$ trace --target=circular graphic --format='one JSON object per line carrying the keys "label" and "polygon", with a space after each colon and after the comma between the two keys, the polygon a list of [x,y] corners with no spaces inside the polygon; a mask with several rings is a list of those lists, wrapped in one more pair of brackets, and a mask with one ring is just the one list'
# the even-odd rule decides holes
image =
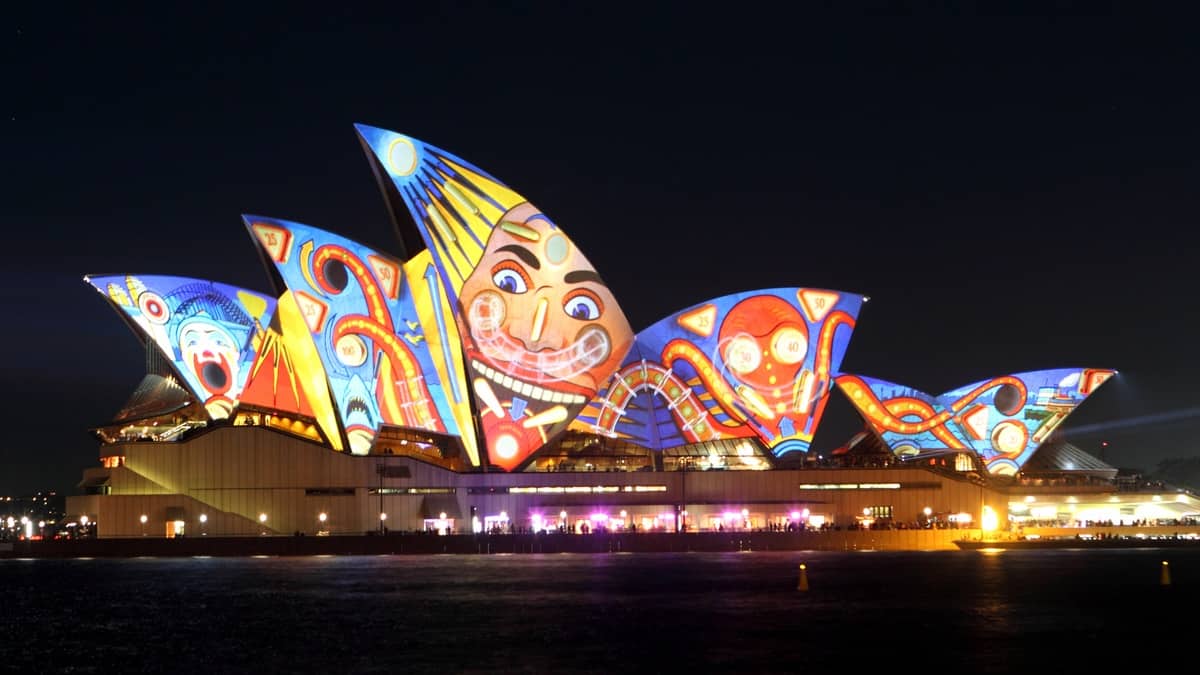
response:
{"label": "circular graphic", "polygon": [[341,337],[336,341],[335,348],[338,360],[343,364],[352,367],[356,367],[362,365],[367,360],[368,352],[365,342],[358,335],[348,334]]}
{"label": "circular graphic", "polygon": [[1007,383],[1001,385],[998,389],[993,399],[993,404],[998,411],[1007,416],[1014,415],[1020,410],[1024,403],[1021,396],[1020,389],[1012,384]]}
{"label": "circular graphic", "polygon": [[756,341],[748,336],[740,335],[733,338],[727,343],[724,354],[724,359],[728,367],[735,372],[741,374],[752,372],[757,369],[761,362],[762,354]]}
{"label": "circular graphic", "polygon": [[153,324],[160,325],[164,324],[168,321],[170,314],[165,301],[156,293],[149,291],[145,291],[138,296],[138,306],[143,315]]}
{"label": "circular graphic", "polygon": [[401,137],[393,141],[389,147],[386,155],[389,167],[393,174],[400,176],[407,176],[413,173],[417,166],[417,151],[409,139]]}
{"label": "circular graphic", "polygon": [[504,322],[506,315],[506,308],[504,300],[498,293],[491,291],[482,291],[471,302],[468,317],[468,323],[472,329],[485,332],[497,331]]}
{"label": "circular graphic", "polygon": [[776,331],[771,340],[771,351],[776,360],[784,364],[791,365],[798,363],[803,360],[807,352],[807,338],[803,332],[794,327],[785,327]]}
{"label": "circular graphic", "polygon": [[1024,450],[1028,440],[1028,432],[1024,425],[1014,420],[1006,420],[996,425],[991,434],[991,444],[996,451],[1006,455],[1016,454]]}
{"label": "circular graphic", "polygon": [[1016,475],[1020,468],[1011,459],[996,459],[987,464],[988,472],[994,475],[1007,476],[1012,476]]}
{"label": "circular graphic", "polygon": [[497,457],[504,460],[509,460],[515,457],[519,449],[519,446],[516,438],[509,434],[505,434],[498,437],[495,442],[494,450]]}
{"label": "circular graphic", "polygon": [[322,264],[321,275],[328,290],[335,293],[339,293],[345,289],[349,282],[349,272],[344,263],[335,259],[327,259]]}
{"label": "circular graphic", "polygon": [[601,327],[592,325],[583,329],[576,338],[574,345],[575,357],[582,362],[588,363],[589,367],[601,362],[608,357],[611,349],[611,341],[608,335]]}
{"label": "circular graphic", "polygon": [[567,240],[562,234],[554,233],[547,240],[545,246],[545,252],[547,260],[552,264],[557,265],[563,263],[568,256],[569,250],[569,246]]}

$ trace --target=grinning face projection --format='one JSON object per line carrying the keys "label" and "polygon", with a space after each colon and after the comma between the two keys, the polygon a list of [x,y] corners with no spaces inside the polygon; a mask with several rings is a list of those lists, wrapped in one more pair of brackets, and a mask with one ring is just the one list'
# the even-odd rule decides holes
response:
{"label": "grinning face projection", "polygon": [[616,369],[633,339],[627,320],[593,267],[564,234],[534,206],[524,202],[508,211],[494,228],[479,262],[461,288],[459,322],[464,339],[472,384],[480,409],[489,454],[493,462],[510,470],[568,424]]}
{"label": "grinning face projection", "polygon": [[240,349],[238,342],[230,332],[218,323],[205,316],[197,316],[184,320],[179,327],[179,344],[182,361],[190,368],[210,396],[204,403],[214,417],[226,417],[232,409],[232,399],[239,393],[232,390],[240,380],[238,376]]}

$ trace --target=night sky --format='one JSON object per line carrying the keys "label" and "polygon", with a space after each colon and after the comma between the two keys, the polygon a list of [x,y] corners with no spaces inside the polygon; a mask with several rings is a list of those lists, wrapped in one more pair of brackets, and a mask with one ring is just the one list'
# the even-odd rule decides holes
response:
{"label": "night sky", "polygon": [[[1121,371],[1063,424],[1069,440],[1116,465],[1152,469],[1161,458],[1200,455],[1196,299],[1200,266],[1193,230],[1200,222],[1200,46],[1193,17],[1134,15],[1130,6],[1094,4],[1087,14],[981,16],[880,5],[855,13],[776,14],[773,4],[727,3],[702,14],[691,3],[518,10],[432,3],[394,3],[390,12],[368,15],[332,2],[307,15],[246,9],[235,14],[116,15],[104,4],[12,15],[4,33],[0,215],[5,241],[0,291],[5,312],[0,494],[72,489],[84,467],[97,465],[97,443],[87,430],[111,419],[143,376],[143,352],[129,328],[81,277],[90,273],[154,273],[201,277],[267,292],[269,281],[239,215],[251,213],[302,221],[398,254],[397,240],[352,124],[362,122],[412,135],[473,162],[535,202],[576,241],[613,289],[635,329],[710,297],[759,288],[808,285],[869,295],[841,369],[909,385],[934,394],[995,375],[1054,367],[1111,367]],[[862,424],[837,392],[813,447],[832,450]]]}

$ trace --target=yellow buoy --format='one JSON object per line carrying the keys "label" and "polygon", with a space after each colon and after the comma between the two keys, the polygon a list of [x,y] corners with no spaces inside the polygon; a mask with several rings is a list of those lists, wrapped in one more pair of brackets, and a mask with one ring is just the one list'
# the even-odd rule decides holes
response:
{"label": "yellow buoy", "polygon": [[809,591],[809,584],[807,576],[806,565],[802,563],[799,566],[799,578],[797,590],[800,591]]}
{"label": "yellow buoy", "polygon": [[1167,586],[1171,584],[1170,576],[1169,563],[1168,561],[1162,561],[1161,568],[1161,585]]}

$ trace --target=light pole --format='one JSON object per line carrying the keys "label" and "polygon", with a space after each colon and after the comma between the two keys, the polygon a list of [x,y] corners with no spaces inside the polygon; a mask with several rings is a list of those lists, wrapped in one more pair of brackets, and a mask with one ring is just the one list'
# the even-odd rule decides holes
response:
{"label": "light pole", "polygon": [[629,528],[629,524],[627,518],[627,511],[623,509],[620,512],[620,516],[622,520],[622,525],[623,529],[627,531]]}
{"label": "light pole", "polygon": [[320,524],[318,530],[319,532],[324,531],[324,527],[328,517],[325,512],[321,512],[318,516],[318,520]]}
{"label": "light pole", "polygon": [[567,533],[567,514],[566,510],[562,510],[559,515],[560,517],[560,522],[563,532]]}
{"label": "light pole", "polygon": [[259,513],[259,520],[261,528],[261,535],[266,535],[266,524],[268,517],[266,513]]}
{"label": "light pole", "polygon": [[199,517],[199,521],[201,525],[201,532],[202,536],[206,536],[206,525],[208,518],[206,514],[201,514]]}
{"label": "light pole", "polygon": [[143,537],[146,536],[145,527],[148,520],[148,515],[142,514],[139,519],[141,526],[141,534]]}
{"label": "light pole", "polygon": [[380,530],[381,534],[386,534],[386,528],[387,512],[380,512]]}

